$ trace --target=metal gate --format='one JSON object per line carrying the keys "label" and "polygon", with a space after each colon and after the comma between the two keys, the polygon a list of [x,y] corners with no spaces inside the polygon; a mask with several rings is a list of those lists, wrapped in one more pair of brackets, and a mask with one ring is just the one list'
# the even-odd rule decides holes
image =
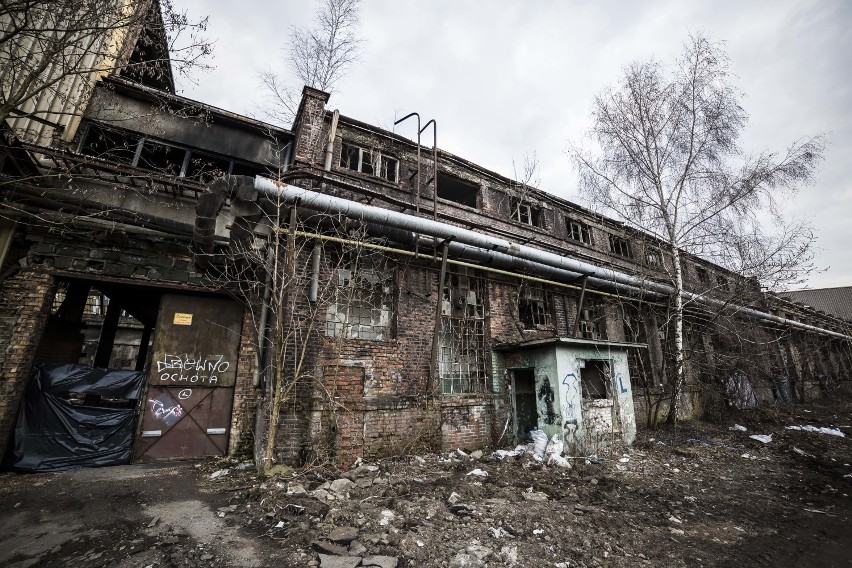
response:
{"label": "metal gate", "polygon": [[137,461],[160,459],[224,455],[227,451],[243,309],[233,301],[215,298],[166,294],[161,300],[154,338],[143,417],[135,453]]}

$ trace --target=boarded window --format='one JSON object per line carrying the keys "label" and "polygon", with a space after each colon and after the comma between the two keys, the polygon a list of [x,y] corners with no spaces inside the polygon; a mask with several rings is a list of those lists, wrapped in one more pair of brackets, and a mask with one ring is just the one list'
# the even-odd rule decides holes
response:
{"label": "boarded window", "polygon": [[439,358],[438,363],[442,394],[456,394],[486,392],[485,305],[486,286],[483,280],[472,275],[469,271],[462,269],[461,272],[447,275],[443,293],[439,342]]}

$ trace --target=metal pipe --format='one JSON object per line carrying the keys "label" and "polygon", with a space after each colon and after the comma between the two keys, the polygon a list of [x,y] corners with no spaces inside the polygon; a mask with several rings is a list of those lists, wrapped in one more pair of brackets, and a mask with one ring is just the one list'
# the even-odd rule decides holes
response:
{"label": "metal pipe", "polygon": [[[508,255],[539,264],[571,272],[578,276],[584,274],[589,275],[589,283],[613,283],[617,289],[632,293],[645,294],[649,291],[668,296],[676,292],[670,285],[649,280],[562,256],[448,224],[320,193],[257,176],[255,180],[255,187],[259,193],[281,199],[286,202],[297,202],[302,206],[322,212],[331,212],[364,221],[406,230],[442,239],[450,239],[485,250]],[[748,307],[731,305],[722,301],[685,291],[681,294],[687,299],[714,306],[731,308],[738,312],[764,320],[846,339],[852,339],[846,335],[763,312]]]}
{"label": "metal pipe", "polygon": [[312,269],[309,293],[309,300],[312,302],[316,302],[318,297],[320,265],[321,255],[321,245],[319,240],[317,240],[314,245],[312,252]]}
{"label": "metal pipe", "polygon": [[419,215],[420,209],[420,183],[421,161],[421,119],[419,113],[413,112],[394,122],[394,126],[397,125],[411,117],[416,117],[417,121],[417,132],[416,159],[416,177],[415,200],[415,210]]}
{"label": "metal pipe", "polygon": [[[256,388],[261,386],[260,370],[264,360],[264,355],[266,343],[266,331],[268,320],[269,306],[269,302],[271,295],[271,273],[267,270],[265,281],[265,286],[261,309],[260,319],[258,325],[258,346],[255,356],[255,366],[253,372],[252,384]],[[268,243],[266,267],[273,266],[275,251],[275,247]],[[277,238],[277,234],[273,233],[273,238]]]}
{"label": "metal pipe", "polygon": [[438,184],[438,171],[437,148],[437,123],[435,119],[430,119],[423,127],[420,131],[422,133],[431,124],[433,128],[433,142],[432,146],[433,154],[433,165],[434,169],[433,182],[433,220],[437,220],[437,206]]}

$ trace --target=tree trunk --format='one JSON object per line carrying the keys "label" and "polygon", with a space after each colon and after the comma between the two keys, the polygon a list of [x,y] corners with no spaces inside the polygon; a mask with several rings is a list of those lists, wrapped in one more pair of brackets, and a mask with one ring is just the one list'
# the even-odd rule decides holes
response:
{"label": "tree trunk", "polygon": [[672,391],[672,397],[667,420],[670,424],[677,425],[680,408],[680,399],[685,380],[684,365],[684,346],[683,329],[684,325],[683,282],[683,273],[680,261],[679,251],[677,245],[673,243],[672,250],[675,289],[674,302],[674,318],[675,330],[674,334],[675,354],[675,373]]}

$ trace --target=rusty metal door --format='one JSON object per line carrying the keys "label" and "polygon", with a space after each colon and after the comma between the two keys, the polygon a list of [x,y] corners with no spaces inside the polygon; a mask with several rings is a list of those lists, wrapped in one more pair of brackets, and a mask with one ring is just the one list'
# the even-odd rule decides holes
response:
{"label": "rusty metal door", "polygon": [[155,331],[142,424],[135,451],[136,461],[222,455],[226,454],[230,424],[243,310],[237,303],[226,299],[169,294],[162,297]]}

